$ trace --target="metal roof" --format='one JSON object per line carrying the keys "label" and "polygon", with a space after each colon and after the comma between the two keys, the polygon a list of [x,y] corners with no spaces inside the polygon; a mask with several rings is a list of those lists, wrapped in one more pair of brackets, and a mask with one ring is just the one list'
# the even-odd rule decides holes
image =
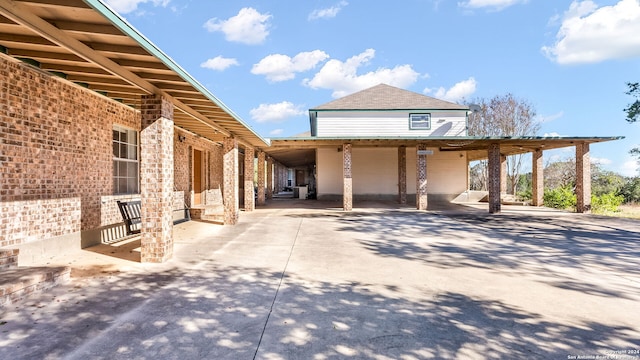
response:
{"label": "metal roof", "polygon": [[444,151],[462,151],[466,152],[470,161],[479,160],[487,158],[487,150],[490,144],[499,143],[501,155],[514,155],[541,150],[549,150],[572,146],[581,143],[596,143],[623,139],[625,137],[549,137],[529,136],[509,137],[478,137],[468,136],[466,137],[304,137],[272,138],[269,152],[280,156],[282,161],[285,165],[292,164],[302,164],[304,159],[309,159],[309,149],[340,146],[345,143],[350,143],[355,147],[396,147],[401,146],[414,147],[421,144]]}
{"label": "metal roof", "polygon": [[259,148],[268,147],[268,142],[255,132],[237,115],[168,56],[100,0],[0,0],[0,43],[11,57],[30,59],[42,69],[94,90],[133,107],[139,109],[141,95],[154,94],[165,96],[172,101],[175,107],[174,116],[175,125],[214,141],[221,141],[226,136],[236,136],[241,144]]}

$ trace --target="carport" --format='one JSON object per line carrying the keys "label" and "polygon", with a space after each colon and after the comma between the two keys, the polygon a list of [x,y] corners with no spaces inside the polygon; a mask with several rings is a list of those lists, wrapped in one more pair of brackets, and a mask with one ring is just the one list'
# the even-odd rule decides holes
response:
{"label": "carport", "polygon": [[532,153],[533,191],[532,205],[540,207],[543,203],[544,184],[543,155],[544,151],[569,147],[575,147],[577,212],[582,213],[591,211],[590,144],[622,139],[623,137],[451,137],[406,138],[388,137],[364,138],[360,137],[342,138],[326,138],[309,136],[271,139],[271,145],[267,152],[286,166],[291,167],[314,164],[312,151],[321,148],[337,148],[342,151],[343,167],[343,210],[350,211],[353,207],[352,166],[352,148],[357,147],[382,147],[398,149],[398,202],[402,204],[406,203],[407,188],[406,181],[406,157],[406,148],[416,148],[416,173],[418,177],[416,184],[416,207],[420,210],[427,210],[427,173],[429,148],[435,148],[442,152],[453,151],[467,153],[467,168],[470,161],[488,159],[489,177],[488,185],[489,195],[489,212],[498,214],[501,210],[500,194],[506,190],[506,156],[528,153]]}

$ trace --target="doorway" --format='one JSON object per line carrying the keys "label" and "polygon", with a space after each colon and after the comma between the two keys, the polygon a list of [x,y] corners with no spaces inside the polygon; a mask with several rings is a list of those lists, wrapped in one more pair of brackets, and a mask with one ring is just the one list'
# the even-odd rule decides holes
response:
{"label": "doorway", "polygon": [[304,170],[301,170],[297,169],[296,172],[296,181],[295,185],[297,186],[301,186],[306,184],[306,175]]}
{"label": "doorway", "polygon": [[202,179],[203,171],[202,167],[203,163],[202,160],[203,156],[202,151],[194,149],[193,160],[193,183],[194,201],[194,205],[201,205],[202,203],[203,182]]}

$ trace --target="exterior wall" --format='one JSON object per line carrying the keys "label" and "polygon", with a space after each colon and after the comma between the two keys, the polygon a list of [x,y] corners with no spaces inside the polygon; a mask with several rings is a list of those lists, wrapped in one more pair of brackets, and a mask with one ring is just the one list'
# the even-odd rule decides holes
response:
{"label": "exterior wall", "polygon": [[0,55],[0,168],[0,246],[14,245],[68,235],[102,226],[111,217],[102,215],[103,207],[107,206],[112,213],[112,204],[105,205],[105,200],[111,201],[113,185],[112,174],[112,131],[114,123],[140,131],[140,113],[132,108],[108,99],[94,92],[48,74],[4,55]]}
{"label": "exterior wall", "polygon": [[[354,147],[352,168],[353,174],[353,190],[354,198],[371,198],[380,197],[392,199],[397,199],[398,189],[398,157],[397,148],[358,148]],[[442,152],[432,148],[435,154],[427,156],[427,194],[449,199],[467,190],[467,161],[464,152]],[[317,178],[318,199],[329,199],[342,195],[342,153],[335,148],[318,148],[317,153]],[[415,199],[416,187],[416,147],[407,147],[406,151],[407,165],[407,193]]]}
{"label": "exterior wall", "polygon": [[316,152],[317,156],[316,165],[318,198],[324,195],[331,195],[342,194],[343,188],[343,160],[342,153],[336,148],[332,147],[330,148],[318,148]]}
{"label": "exterior wall", "polygon": [[[319,111],[317,117],[317,137],[337,137],[342,136],[351,137],[382,136],[386,137],[401,136],[409,137],[436,136],[466,136],[466,111],[372,111],[368,112],[358,111]],[[431,113],[431,130],[410,130],[409,125],[409,113]]]}
{"label": "exterior wall", "polygon": [[398,161],[397,148],[353,148],[352,168],[353,174],[353,195],[361,195],[390,194],[397,195],[398,190],[397,165]]}
{"label": "exterior wall", "polygon": [[223,177],[222,145],[209,141],[183,130],[176,128],[174,134],[174,182],[176,191],[184,191],[184,203],[190,206],[192,205],[193,191],[192,183],[193,171],[193,149],[201,151],[204,159],[204,184],[205,190],[212,189],[222,189]]}

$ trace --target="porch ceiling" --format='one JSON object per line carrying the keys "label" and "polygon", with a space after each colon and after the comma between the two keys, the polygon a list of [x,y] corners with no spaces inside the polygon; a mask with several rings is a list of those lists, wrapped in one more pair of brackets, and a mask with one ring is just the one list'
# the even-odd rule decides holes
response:
{"label": "porch ceiling", "polygon": [[[353,147],[397,147],[401,146],[414,147],[421,143],[431,148],[437,148],[441,151],[466,151],[470,161],[486,159],[488,146],[493,143],[499,143],[501,155],[512,155],[521,154],[538,150],[549,150],[573,146],[579,143],[596,143],[617,140],[625,137],[448,137],[426,138],[394,138],[390,137],[368,138],[328,138],[307,137],[303,138],[285,138],[271,139],[271,147],[266,151],[278,159],[278,152],[286,153],[288,148],[290,158],[294,156],[296,150],[313,149],[325,147],[339,147],[345,143],[351,143]],[[294,159],[289,159],[293,163]]]}
{"label": "porch ceiling", "polygon": [[236,136],[241,144],[259,148],[268,146],[267,142],[255,132],[238,116],[165,54],[100,0],[0,0],[0,43],[10,56],[35,60],[41,69],[63,77],[68,80],[139,109],[141,95],[156,94],[169,98],[175,104],[174,119],[175,125],[214,141],[221,141],[224,136]]}

